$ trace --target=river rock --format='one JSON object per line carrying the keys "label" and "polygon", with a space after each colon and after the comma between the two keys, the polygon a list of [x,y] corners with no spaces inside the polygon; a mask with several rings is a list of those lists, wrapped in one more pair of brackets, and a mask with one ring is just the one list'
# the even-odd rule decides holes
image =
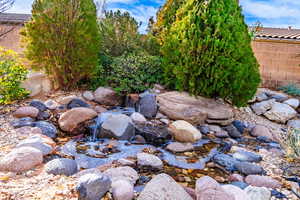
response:
{"label": "river rock", "polygon": [[39,150],[43,153],[44,156],[47,155],[51,154],[53,151],[54,150],[52,146],[46,143],[45,142],[42,137],[36,136],[32,136],[22,141],[16,146],[17,148],[24,147],[31,147],[35,148]]}
{"label": "river rock", "polygon": [[274,140],[272,133],[270,131],[267,127],[261,125],[257,125],[252,129],[251,134],[252,136],[257,137],[261,136],[266,137],[272,140]]}
{"label": "river rock", "polygon": [[218,164],[224,167],[225,167],[226,170],[231,171],[235,171],[236,169],[235,165],[238,163],[239,163],[239,161],[229,155],[220,153],[218,154],[213,157],[213,161]]}
{"label": "river rock", "polygon": [[228,138],[229,136],[228,132],[224,130],[220,130],[222,131],[216,132],[215,131],[214,135],[219,138]]}
{"label": "river rock", "polygon": [[76,173],[77,173],[78,169],[76,161],[71,159],[63,158],[60,158],[52,160],[45,165],[45,170],[48,174],[59,175],[63,175],[70,176]]}
{"label": "river rock", "polygon": [[109,88],[99,87],[94,93],[94,95],[95,101],[103,105],[112,106],[116,106],[121,104],[121,99],[113,89]]}
{"label": "river rock", "polygon": [[232,174],[228,177],[228,181],[233,182],[244,182],[244,177],[242,175],[238,174]]}
{"label": "river rock", "polygon": [[130,184],[135,185],[136,182],[139,178],[139,176],[137,172],[133,168],[128,166],[123,166],[125,167],[120,167],[107,169],[107,170],[102,173],[107,176],[112,180],[110,181],[114,182],[120,180],[125,180],[129,182]]}
{"label": "river rock", "polygon": [[74,108],[66,112],[61,115],[58,122],[60,127],[63,131],[69,132],[73,132],[78,126],[81,123],[94,118],[97,116],[97,113],[93,110],[89,108],[85,108],[81,107],[79,108]]}
{"label": "river rock", "polygon": [[0,160],[0,171],[22,172],[33,168],[37,166],[38,165],[42,164],[43,160],[43,153],[39,150],[35,148],[31,147],[22,147],[14,149],[9,153],[7,154]]}
{"label": "river rock", "polygon": [[137,156],[137,164],[140,166],[151,166],[152,168],[161,169],[163,168],[163,161],[162,163],[161,159],[154,155],[146,153],[138,153]]}
{"label": "river rock", "polygon": [[190,143],[185,143],[173,142],[169,144],[168,144],[166,148],[168,150],[175,153],[183,152],[192,151],[194,148],[192,144]]}
{"label": "river rock", "polygon": [[203,124],[206,119],[217,120],[225,120],[232,119],[234,115],[231,107],[218,102],[212,99],[201,97],[195,97],[191,96],[187,93],[183,92],[182,93],[178,92],[167,92],[156,96],[159,103],[159,108],[160,112],[166,115],[173,120],[184,120],[189,122],[193,124]]}
{"label": "river rock", "polygon": [[217,200],[235,200],[234,196],[228,193],[221,187],[219,183],[210,177],[208,176],[203,176],[196,181],[196,192],[197,200],[206,200],[210,199]]}
{"label": "river rock", "polygon": [[16,110],[13,114],[14,117],[18,118],[22,118],[27,117],[36,118],[38,116],[39,110],[36,108],[32,106],[24,106],[26,107],[21,107]]}
{"label": "river rock", "polygon": [[187,122],[182,120],[180,120],[173,122],[170,126],[170,131],[173,135],[176,141],[181,142],[189,142],[193,143],[201,139],[202,137],[202,135],[199,130],[197,130],[194,126]]}
{"label": "river rock", "polygon": [[209,131],[212,132],[216,133],[217,132],[221,132],[222,130],[220,126],[214,125],[208,125]]}
{"label": "river rock", "polygon": [[32,97],[41,94],[46,94],[50,92],[51,92],[52,86],[51,81],[47,76],[45,73],[39,72],[31,72],[27,74],[26,80],[25,80],[21,83],[21,87],[26,89],[26,90],[30,92],[30,95],[28,96]]}
{"label": "river rock", "polygon": [[53,110],[54,110],[58,108],[59,106],[59,104],[55,101],[51,99],[50,99],[46,101],[45,100],[44,105],[48,108],[46,109]]}
{"label": "river rock", "polygon": [[158,105],[156,99],[156,95],[154,94],[149,93],[145,93],[140,95],[140,101],[139,99],[138,109],[140,113],[144,116],[148,118],[154,118],[156,115],[158,111]]}
{"label": "river rock", "polygon": [[74,99],[72,99],[67,105],[67,109],[71,109],[81,107],[89,108],[91,106],[84,101],[80,99],[76,98]]}
{"label": "river rock", "polygon": [[265,92],[261,92],[256,95],[256,100],[260,102],[263,101],[267,100],[269,98]]}
{"label": "river rock", "polygon": [[290,120],[287,122],[287,126],[295,129],[300,129],[300,120]]}
{"label": "river rock", "polygon": [[226,193],[230,194],[230,195],[234,196],[234,199],[237,200],[250,200],[250,198],[249,198],[247,193],[243,190],[238,187],[237,187],[233,185],[224,185],[223,184],[222,189],[226,191]]}
{"label": "river rock", "polygon": [[245,182],[250,185],[252,186],[261,187],[271,188],[274,189],[279,188],[281,187],[281,183],[278,181],[270,177],[266,176],[252,175],[250,175],[246,177]]}
{"label": "river rock", "polygon": [[285,122],[293,118],[297,115],[297,112],[290,106],[286,104],[276,102],[276,103],[273,104],[271,110],[270,110],[265,113],[264,112],[264,116],[268,118],[269,120],[281,123],[287,123]]}
{"label": "river rock", "polygon": [[263,168],[257,165],[247,162],[239,162],[235,164],[235,166],[239,172],[244,174],[247,175],[258,174],[262,174],[264,172]]}
{"label": "river rock", "polygon": [[258,187],[248,186],[244,191],[246,192],[250,199],[251,200],[270,200],[271,198],[271,192],[267,189],[264,187]]}
{"label": "river rock", "polygon": [[243,122],[239,120],[234,120],[232,123],[233,127],[234,125],[240,133],[243,134],[245,130],[248,126]]}
{"label": "river rock", "polygon": [[260,162],[262,159],[263,158],[259,155],[255,153],[241,150],[239,150],[233,154],[233,157],[237,159],[237,160],[251,162]]}
{"label": "river rock", "polygon": [[252,105],[251,106],[252,109],[256,115],[261,115],[265,113],[270,109],[271,109],[272,105],[276,102],[275,99],[269,99],[271,100],[264,101],[257,103],[256,103]]}
{"label": "river rock", "polygon": [[111,115],[108,119],[103,122],[101,130],[101,134],[100,137],[103,138],[115,138],[119,140],[128,140],[134,136],[135,134],[135,129],[132,121],[131,118],[126,115],[122,114],[117,114],[115,115]]}
{"label": "river rock", "polygon": [[173,178],[166,174],[159,174],[154,177],[149,183],[147,183],[145,187],[137,199],[138,200],[163,200],[161,199],[168,200],[192,200],[191,196],[187,193],[181,185],[177,184],[175,180]]}
{"label": "river rock", "polygon": [[43,112],[47,110],[48,109],[46,105],[42,102],[38,100],[34,100],[30,102],[29,106],[31,106],[37,108],[39,111]]}
{"label": "river rock", "polygon": [[89,101],[93,101],[94,99],[94,95],[92,91],[86,91],[84,92],[83,92],[82,96],[85,100]]}
{"label": "river rock", "polygon": [[119,180],[117,181],[112,183],[112,192],[114,200],[132,200],[134,197],[134,186],[127,181],[125,180]]}
{"label": "river rock", "polygon": [[225,127],[224,126],[224,130],[226,130],[230,137],[231,136],[233,138],[238,138],[242,137],[242,135],[235,126],[231,124],[232,125],[229,125]]}
{"label": "river rock", "polygon": [[143,123],[147,121],[145,117],[141,114],[137,112],[133,112],[135,113],[131,114],[130,118],[131,118],[133,122],[139,123]]}
{"label": "river rock", "polygon": [[288,105],[295,109],[297,109],[299,107],[300,101],[298,99],[292,98],[290,99],[289,99],[283,102],[283,103]]}
{"label": "river rock", "polygon": [[79,98],[75,95],[68,95],[70,96],[59,97],[57,100],[58,103],[63,105],[67,105],[68,104],[74,99]]}
{"label": "river rock", "polygon": [[25,118],[20,118],[15,120],[10,123],[10,125],[14,127],[15,128],[20,128],[26,126],[30,126],[32,125],[32,121],[33,123],[34,121],[35,120],[30,117],[23,117]]}
{"label": "river rock", "polygon": [[40,121],[36,122],[33,122],[31,126],[34,127],[40,128],[42,130],[42,134],[51,138],[52,138],[52,139],[57,137],[57,131],[56,127],[52,124],[48,122],[44,121]]}
{"label": "river rock", "polygon": [[111,180],[106,175],[100,174],[87,174],[85,175],[80,177],[78,183],[76,187],[77,192],[79,196],[78,199],[81,200],[98,200],[102,198],[105,194],[107,192],[108,192],[111,186]]}

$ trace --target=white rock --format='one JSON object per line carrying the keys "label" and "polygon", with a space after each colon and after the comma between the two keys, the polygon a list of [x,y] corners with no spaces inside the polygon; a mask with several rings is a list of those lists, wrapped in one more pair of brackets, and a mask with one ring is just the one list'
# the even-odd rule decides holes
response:
{"label": "white rock", "polygon": [[295,109],[299,107],[300,101],[298,99],[292,98],[290,99],[289,99],[283,102],[284,103],[294,108]]}
{"label": "white rock", "polygon": [[134,196],[134,186],[132,184],[125,180],[119,180],[112,183],[112,192],[114,200],[132,200]]}
{"label": "white rock", "polygon": [[84,91],[82,95],[85,100],[92,101],[94,100],[94,95],[92,91],[85,91],[85,93]]}
{"label": "white rock", "polygon": [[154,168],[161,169],[163,168],[163,162],[156,156],[151,154],[143,153],[138,153],[137,156],[137,161],[138,165],[143,166],[150,166]]}
{"label": "white rock", "polygon": [[247,193],[248,197],[249,195],[250,200],[270,200],[271,196],[271,193],[267,188],[263,187],[258,187],[249,186],[243,190]]}
{"label": "white rock", "polygon": [[182,120],[180,120],[173,122],[170,126],[170,130],[174,137],[176,141],[183,142],[189,142],[193,143],[201,139],[202,137],[202,135],[199,130],[197,130],[194,126],[187,122]]}
{"label": "white rock", "polygon": [[243,190],[236,186],[232,185],[225,185],[221,186],[225,191],[226,192],[234,196],[235,200],[250,200],[250,199],[247,193]]}
{"label": "white rock", "polygon": [[107,170],[102,173],[106,175],[111,179],[112,183],[113,182],[120,180],[125,180],[129,182],[133,185],[135,184],[139,177],[138,173],[132,168],[127,166],[123,166],[125,167],[120,167],[107,169]]}
{"label": "white rock", "polygon": [[264,116],[273,121],[281,123],[287,123],[285,122],[293,118],[297,115],[297,113],[293,108],[286,104],[276,102],[276,103],[273,104],[271,110],[270,110],[265,113],[264,112]]}
{"label": "white rock", "polygon": [[17,148],[24,147],[31,147],[35,148],[39,150],[43,153],[44,156],[47,155],[51,154],[53,152],[53,148],[43,140],[44,139],[38,136],[32,136],[22,141],[16,146]]}
{"label": "white rock", "polygon": [[143,123],[147,121],[145,117],[141,114],[137,112],[134,112],[130,117],[134,122],[139,123]]}

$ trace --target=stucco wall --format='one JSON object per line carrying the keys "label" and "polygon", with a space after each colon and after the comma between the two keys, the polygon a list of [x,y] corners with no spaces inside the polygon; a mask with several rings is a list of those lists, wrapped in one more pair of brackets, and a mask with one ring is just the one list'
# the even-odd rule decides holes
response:
{"label": "stucco wall", "polygon": [[11,30],[9,29],[14,28],[12,31],[0,38],[0,46],[2,46],[8,49],[11,49],[21,54],[22,50],[20,42],[20,38],[21,38],[19,33],[21,29],[24,26],[20,25],[2,25],[4,24],[0,25],[0,30],[2,33],[2,30]]}

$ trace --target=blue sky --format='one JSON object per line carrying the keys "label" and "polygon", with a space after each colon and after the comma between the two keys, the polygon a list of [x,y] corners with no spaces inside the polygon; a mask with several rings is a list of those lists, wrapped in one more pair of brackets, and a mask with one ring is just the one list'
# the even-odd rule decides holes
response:
{"label": "blue sky", "polygon": [[[296,28],[300,28],[300,0],[240,0],[241,6],[242,4],[244,14],[246,18],[246,22],[250,25],[257,21],[260,21],[264,27],[275,27],[286,28],[289,26]],[[154,16],[159,6],[163,4],[165,0],[107,0],[107,8],[115,10],[117,9],[129,11],[138,21],[143,23],[141,29],[141,31],[145,30],[149,17]],[[16,0],[14,7],[7,12],[30,13],[31,7],[33,0]]]}

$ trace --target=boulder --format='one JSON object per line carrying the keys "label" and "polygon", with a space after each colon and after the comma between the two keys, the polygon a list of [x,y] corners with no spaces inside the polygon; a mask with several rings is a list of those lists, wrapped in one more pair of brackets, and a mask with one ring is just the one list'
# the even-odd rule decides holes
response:
{"label": "boulder", "polygon": [[140,113],[144,116],[148,118],[154,118],[156,115],[158,111],[158,107],[156,99],[156,95],[154,94],[149,93],[145,93],[140,95],[140,99],[138,105],[138,109]]}
{"label": "boulder", "polygon": [[113,89],[109,88],[99,87],[94,93],[94,100],[99,103],[103,105],[112,106],[116,106],[121,104],[121,99]]}
{"label": "boulder", "polygon": [[203,124],[206,119],[217,120],[225,120],[232,119],[234,115],[231,107],[218,102],[212,99],[201,97],[195,97],[191,96],[187,93],[183,92],[182,93],[178,92],[167,92],[156,96],[159,103],[159,108],[160,112],[166,115],[173,120],[184,120],[189,122],[193,124]]}
{"label": "boulder", "polygon": [[263,168],[257,165],[247,162],[239,162],[235,164],[236,169],[241,173],[246,175],[250,175],[261,174],[264,172]]}
{"label": "boulder", "polygon": [[194,126],[187,122],[182,120],[180,120],[173,122],[170,126],[170,131],[173,135],[176,141],[181,142],[189,142],[193,143],[201,139],[202,137],[202,135],[199,130],[194,127]]}
{"label": "boulder", "polygon": [[266,127],[262,125],[257,125],[252,129],[251,134],[252,136],[257,137],[261,136],[262,137],[266,137],[272,140],[274,140],[273,136],[269,129]]}
{"label": "boulder", "polygon": [[191,151],[194,149],[193,145],[191,143],[187,143],[171,142],[173,143],[168,144],[166,148],[168,150],[174,153],[184,152]]}
{"label": "boulder", "polygon": [[158,169],[162,169],[163,167],[163,161],[162,163],[161,159],[154,155],[146,153],[138,153],[137,156],[137,164],[140,166],[150,166],[150,167]]}
{"label": "boulder", "polygon": [[226,191],[226,193],[230,194],[230,195],[234,196],[234,199],[237,200],[250,200],[250,198],[249,198],[247,193],[243,190],[236,186],[232,185],[224,185],[223,184],[222,189]]}
{"label": "boulder", "polygon": [[264,101],[257,103],[256,103],[252,105],[251,106],[252,109],[256,115],[261,115],[265,113],[269,110],[271,109],[272,105],[276,102],[275,99],[269,99],[271,100]]}
{"label": "boulder", "polygon": [[97,115],[97,113],[93,110],[89,108],[85,108],[81,107],[79,108],[75,108],[70,110],[66,112],[61,115],[58,122],[61,129],[64,131],[68,132],[72,132],[77,128],[79,124],[92,119],[96,117]]}
{"label": "boulder", "polygon": [[229,155],[220,153],[218,154],[213,157],[213,161],[218,164],[224,167],[225,167],[226,170],[231,171],[235,171],[236,169],[235,164],[239,163],[239,161]]}
{"label": "boulder", "polygon": [[52,153],[54,149],[53,148],[51,145],[47,144],[43,138],[39,136],[32,136],[22,141],[16,146],[17,148],[24,147],[31,147],[35,148],[39,150],[43,153],[44,156]]}
{"label": "boulder", "polygon": [[120,180],[124,180],[129,182],[130,184],[135,185],[136,182],[139,178],[139,176],[137,172],[132,168],[128,166],[123,166],[125,167],[120,167],[107,169],[107,170],[103,172],[103,174],[109,177],[112,182],[115,182]]}
{"label": "boulder", "polygon": [[202,177],[196,181],[196,192],[197,200],[206,200],[210,199],[217,200],[235,200],[234,196],[228,193],[221,187],[219,183],[210,177],[208,176],[204,176]]}
{"label": "boulder", "polygon": [[29,106],[31,106],[37,108],[39,111],[43,112],[47,110],[48,109],[46,105],[42,102],[38,100],[34,100],[30,102]]}
{"label": "boulder", "polygon": [[52,124],[48,122],[44,121],[36,121],[38,122],[34,122],[30,125],[33,127],[36,127],[40,129],[41,129],[43,135],[47,136],[48,137],[52,138],[52,139],[57,137],[57,132],[58,132],[56,127]]}
{"label": "boulder", "polygon": [[82,93],[82,97],[86,100],[89,101],[93,101],[94,99],[94,95],[92,91],[86,91]]}
{"label": "boulder", "polygon": [[91,106],[84,101],[80,99],[76,98],[74,99],[72,99],[67,105],[67,109],[71,109],[81,107],[89,108]]}
{"label": "boulder", "polygon": [[122,114],[116,114],[108,117],[108,119],[103,122],[101,129],[100,137],[103,138],[115,138],[119,140],[128,140],[134,136],[135,134],[135,129],[132,121],[131,118],[126,115]]}
{"label": "boulder", "polygon": [[257,187],[249,186],[243,191],[245,191],[250,199],[251,200],[270,200],[271,198],[271,193],[267,188],[263,187]]}
{"label": "boulder", "polygon": [[131,118],[133,122],[138,123],[143,123],[147,121],[145,117],[141,114],[137,112],[133,112],[135,113],[131,114],[130,118]]}
{"label": "boulder", "polygon": [[292,98],[290,99],[289,99],[283,102],[283,103],[288,105],[295,109],[297,109],[299,107],[300,101],[298,99]]}
{"label": "boulder", "polygon": [[239,150],[233,154],[233,157],[237,159],[237,160],[251,162],[260,162],[262,159],[263,158],[259,155],[255,153],[242,150]]}
{"label": "boulder", "polygon": [[192,200],[191,196],[187,193],[181,185],[177,184],[175,180],[173,178],[166,174],[159,174],[154,177],[151,181],[147,183],[145,187],[137,199],[138,200],[160,200],[164,199],[165,200]]}
{"label": "boulder", "polygon": [[36,108],[31,106],[24,106],[26,107],[21,107],[16,110],[13,114],[14,117],[18,118],[22,118],[27,117],[36,118],[38,116],[39,112],[40,111]]}
{"label": "boulder", "polygon": [[79,197],[77,198],[80,200],[97,200],[102,199],[106,192],[108,192],[111,186],[111,180],[106,175],[100,174],[96,174],[90,173],[92,174],[87,174],[79,178],[78,183],[76,187],[76,191],[77,191]]}
{"label": "boulder", "polygon": [[22,117],[24,118],[20,118],[15,120],[11,122],[10,121],[10,125],[14,127],[15,128],[20,128],[26,126],[31,126],[32,124],[33,121],[34,123],[34,119],[30,117]]}
{"label": "boulder", "polygon": [[287,122],[287,126],[291,128],[298,129],[300,129],[300,120],[290,120]]}
{"label": "boulder", "polygon": [[29,170],[37,166],[38,165],[42,164],[43,160],[43,153],[39,150],[35,148],[31,147],[22,147],[14,149],[9,153],[7,154],[0,160],[0,171],[21,172]]}
{"label": "boulder", "polygon": [[114,200],[132,200],[134,197],[134,186],[127,181],[125,180],[119,180],[117,181],[112,183],[112,192]]}
{"label": "boulder", "polygon": [[297,112],[290,106],[286,104],[276,102],[276,103],[273,104],[271,110],[270,110],[265,113],[264,112],[264,116],[268,118],[269,120],[281,123],[287,123],[285,122],[293,118],[297,115]]}
{"label": "boulder", "polygon": [[242,135],[239,131],[235,126],[231,124],[232,125],[229,125],[225,127],[224,128],[225,132],[226,130],[227,132],[228,133],[230,137],[234,138],[238,138],[242,137]]}
{"label": "boulder", "polygon": [[76,161],[71,159],[63,158],[59,158],[57,159],[52,160],[45,165],[45,171],[49,174],[57,175],[61,175],[70,176],[78,172],[78,167]]}
{"label": "boulder", "polygon": [[250,185],[252,186],[259,187],[263,187],[275,189],[277,188],[281,188],[281,183],[278,181],[270,177],[266,176],[253,175],[249,175],[245,178],[245,182]]}
{"label": "boulder", "polygon": [[269,98],[265,92],[261,92],[256,95],[256,100],[260,102],[263,101],[267,100]]}
{"label": "boulder", "polygon": [[30,95],[31,97],[36,96],[40,94],[46,94],[50,92],[51,92],[52,86],[50,79],[46,76],[46,74],[39,72],[31,72],[27,75],[27,79],[26,80],[22,82],[21,87],[26,89],[26,90],[30,91]]}

